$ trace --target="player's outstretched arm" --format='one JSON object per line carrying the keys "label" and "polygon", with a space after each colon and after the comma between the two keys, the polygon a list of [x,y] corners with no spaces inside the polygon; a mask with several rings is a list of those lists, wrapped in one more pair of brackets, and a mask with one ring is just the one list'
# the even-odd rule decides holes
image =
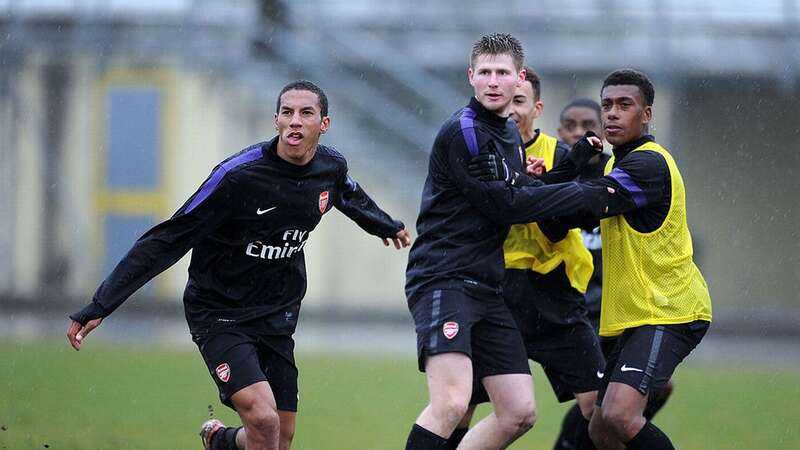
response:
{"label": "player's outstretched arm", "polygon": [[410,245],[410,235],[405,229],[403,222],[394,219],[379,207],[354,179],[347,175],[346,166],[339,187],[339,194],[334,200],[334,206],[368,233],[381,238],[387,247],[390,239],[394,242],[397,249]]}
{"label": "player's outstretched arm", "polygon": [[603,188],[584,188],[573,182],[548,186],[531,177],[516,173],[508,174],[514,169],[498,155],[493,153],[489,142],[471,151],[461,135],[456,135],[451,142],[448,150],[448,176],[460,189],[471,205],[495,222],[505,224],[526,223],[583,213],[598,214],[604,210],[606,198],[611,192]]}
{"label": "player's outstretched arm", "polygon": [[70,343],[77,351],[80,347],[80,341],[100,323],[99,319],[107,317],[138,289],[179,260],[199,241],[209,234],[223,221],[229,217],[231,210],[233,191],[228,181],[212,175],[201,187],[172,217],[149,230],[135,242],[133,246],[98,288],[89,304],[70,315],[71,322],[67,336]]}

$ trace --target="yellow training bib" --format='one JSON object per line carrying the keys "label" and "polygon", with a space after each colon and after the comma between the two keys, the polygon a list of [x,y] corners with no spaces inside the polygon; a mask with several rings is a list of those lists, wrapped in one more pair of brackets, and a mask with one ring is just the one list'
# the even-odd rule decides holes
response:
{"label": "yellow training bib", "polygon": [[[566,237],[560,241],[553,243],[547,238],[536,223],[512,225],[510,232],[504,244],[505,268],[531,270],[544,274],[551,272],[563,262],[572,287],[584,294],[594,269],[591,254],[585,247],[579,229],[569,230]],[[555,157],[557,142],[555,138],[540,132],[534,142],[526,148],[526,158],[532,156],[545,159],[545,170],[552,169]]]}
{"label": "yellow training bib", "polygon": [[[684,183],[676,164],[667,150],[656,142],[648,142],[632,151],[654,151],[663,156],[668,166],[671,182],[671,202],[669,211],[662,225],[652,232],[642,233],[633,229],[622,214],[601,220],[603,271],[603,284],[600,329],[600,336],[614,336],[620,334],[626,329],[644,325],[688,323],[697,320],[712,320],[712,310],[709,292],[704,279],[693,261],[693,250],[691,236],[687,225]],[[605,175],[612,170],[615,159],[611,158],[606,165]]]}

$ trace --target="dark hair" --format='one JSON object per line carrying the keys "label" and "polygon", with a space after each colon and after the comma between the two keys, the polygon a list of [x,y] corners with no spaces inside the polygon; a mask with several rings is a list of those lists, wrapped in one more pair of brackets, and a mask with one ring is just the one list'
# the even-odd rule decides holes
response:
{"label": "dark hair", "polygon": [[276,113],[280,111],[281,103],[281,98],[283,94],[291,90],[309,91],[317,95],[322,117],[328,116],[328,100],[322,89],[310,81],[304,80],[296,80],[284,86],[280,92],[277,99]]}
{"label": "dark hair", "polygon": [[647,76],[643,73],[633,69],[620,69],[614,71],[607,76],[604,81],[601,89],[601,93],[607,86],[628,85],[633,85],[638,87],[644,98],[647,106],[652,106],[654,101],[655,91],[653,84]]}
{"label": "dark hair", "polygon": [[470,67],[479,55],[494,55],[507,54],[512,57],[514,64],[517,69],[521,69],[524,61],[524,52],[521,44],[517,38],[507,33],[494,33],[482,36],[479,40],[475,42],[472,48],[470,60]]}
{"label": "dark hair", "polygon": [[525,79],[527,81],[531,84],[533,92],[534,101],[539,101],[541,96],[541,81],[537,73],[529,66],[523,66],[526,72]]}
{"label": "dark hair", "polygon": [[565,114],[569,109],[577,107],[582,107],[587,108],[593,110],[597,114],[598,118],[601,117],[601,108],[599,104],[595,101],[589,98],[584,97],[582,98],[576,98],[571,100],[562,110],[559,116],[559,120],[563,122]]}

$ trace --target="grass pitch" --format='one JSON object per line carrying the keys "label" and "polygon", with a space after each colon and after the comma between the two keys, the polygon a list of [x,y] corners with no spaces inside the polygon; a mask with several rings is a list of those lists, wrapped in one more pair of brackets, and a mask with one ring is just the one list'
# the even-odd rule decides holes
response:
{"label": "grass pitch", "polygon": [[[214,385],[196,350],[167,349],[154,346],[110,346],[91,341],[77,354],[64,342],[32,343],[0,342],[0,449],[98,450],[103,449],[199,449],[198,426],[212,414],[233,425],[239,422],[235,414],[219,403]],[[417,372],[414,358],[401,359],[298,354],[301,392],[295,450],[374,450],[403,448],[408,430],[427,399],[422,375]],[[654,421],[670,435],[679,450],[747,450],[800,449],[800,429],[795,418],[800,399],[800,371],[735,366],[717,367],[691,365],[680,367],[675,378],[675,395]],[[534,371],[539,417],[536,427],[511,448],[550,450],[567,405],[557,404],[544,376],[538,368]]]}

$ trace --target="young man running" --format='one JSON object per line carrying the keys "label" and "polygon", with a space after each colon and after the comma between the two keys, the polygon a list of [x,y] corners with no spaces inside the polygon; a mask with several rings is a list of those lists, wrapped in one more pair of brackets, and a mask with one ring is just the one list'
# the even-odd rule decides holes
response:
{"label": "young man running", "polygon": [[334,206],[369,233],[382,238],[387,247],[391,239],[397,249],[410,245],[410,236],[403,224],[384,213],[348,174],[345,158],[333,148],[318,144],[330,125],[327,99],[322,89],[307,81],[296,81],[285,86],[279,94],[274,122],[278,135],[269,141],[253,145],[222,162],[187,202],[169,219],[144,234],[99,287],[90,304],[74,314],[67,335],[70,344],[79,351],[86,336],[141,286],[193,250],[183,302],[192,338],[197,345],[220,392],[220,400],[239,414],[243,427],[226,428],[216,419],[204,423],[200,433],[205,449],[289,450],[295,427],[298,393],[293,336],[306,286],[304,245],[324,214]]}

